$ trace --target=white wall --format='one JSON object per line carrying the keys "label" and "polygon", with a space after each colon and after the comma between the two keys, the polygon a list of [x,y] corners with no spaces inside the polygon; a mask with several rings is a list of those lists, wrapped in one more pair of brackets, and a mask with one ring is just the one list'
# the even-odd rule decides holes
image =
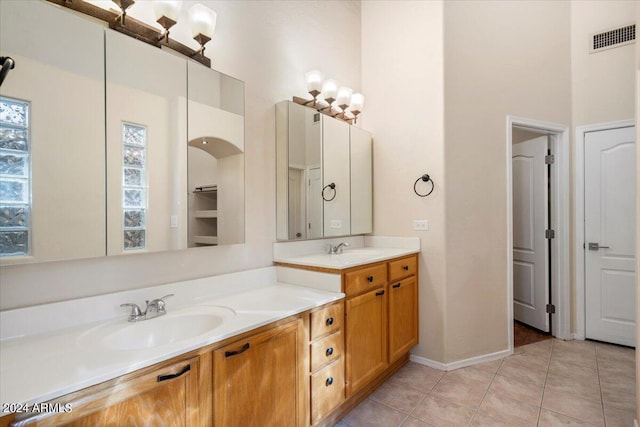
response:
{"label": "white wall", "polygon": [[[270,265],[272,261],[272,244],[275,238],[275,103],[294,95],[305,96],[304,72],[317,68],[342,83],[360,91],[360,7],[358,2],[292,1],[200,1],[218,13],[216,34],[207,47],[206,53],[212,60],[212,67],[245,81],[246,215],[245,244],[147,254],[131,255],[8,267],[1,270],[0,309],[31,305],[164,283]],[[184,1],[183,10],[187,9],[195,1]]]}
{"label": "white wall", "polygon": [[445,145],[446,215],[446,262],[445,363],[503,350],[508,347],[507,294],[506,139],[506,116],[511,115],[571,125],[570,2],[552,2],[457,1],[444,3],[445,79]]}
{"label": "white wall", "polygon": [[[373,133],[374,183],[374,235],[417,236],[421,238],[420,271],[420,343],[413,353],[441,362],[444,356],[445,233],[444,203],[445,199],[443,129],[443,5],[441,1],[367,1],[362,3],[362,85],[366,100],[365,109],[358,121],[366,129]],[[425,199],[414,194],[413,183],[424,173],[429,173],[437,185],[434,193]],[[413,219],[429,219],[430,228],[429,232],[417,232],[412,229]]]}

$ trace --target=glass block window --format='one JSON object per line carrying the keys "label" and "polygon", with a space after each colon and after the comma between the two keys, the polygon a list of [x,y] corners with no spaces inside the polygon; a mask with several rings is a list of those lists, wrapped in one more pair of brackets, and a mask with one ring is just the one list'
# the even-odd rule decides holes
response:
{"label": "glass block window", "polygon": [[5,97],[0,97],[0,256],[4,257],[30,254],[30,235],[31,191],[29,129],[30,103]]}
{"label": "glass block window", "polygon": [[123,204],[123,250],[130,250],[146,249],[147,184],[146,175],[146,153],[147,131],[146,127],[128,123],[123,123],[123,162],[123,192],[122,196]]}

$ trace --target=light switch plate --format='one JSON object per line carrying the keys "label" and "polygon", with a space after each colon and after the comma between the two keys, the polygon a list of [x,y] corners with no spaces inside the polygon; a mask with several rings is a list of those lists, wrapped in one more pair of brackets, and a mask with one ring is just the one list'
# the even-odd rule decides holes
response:
{"label": "light switch plate", "polygon": [[171,216],[170,217],[170,228],[177,228],[178,226],[178,217],[177,215],[173,215]]}
{"label": "light switch plate", "polygon": [[339,229],[342,227],[341,222],[341,220],[331,220],[330,225],[331,228],[334,229]]}
{"label": "light switch plate", "polygon": [[428,220],[413,220],[413,228],[414,230],[423,231],[428,231],[429,229],[429,225]]}

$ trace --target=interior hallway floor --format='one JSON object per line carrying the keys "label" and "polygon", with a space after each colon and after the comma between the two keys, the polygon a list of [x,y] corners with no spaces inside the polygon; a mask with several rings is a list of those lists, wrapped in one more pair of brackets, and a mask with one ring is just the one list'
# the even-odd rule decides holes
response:
{"label": "interior hallway floor", "polygon": [[549,333],[545,333],[517,321],[514,321],[514,348],[521,347],[521,346],[553,338]]}
{"label": "interior hallway floor", "polygon": [[513,355],[500,360],[485,363],[445,373],[416,363],[410,362],[390,378],[371,395],[344,417],[335,427],[493,426],[521,427],[526,426],[589,426],[628,427],[633,426],[636,405],[635,382],[635,349],[587,341],[565,341],[550,339],[516,348]]}

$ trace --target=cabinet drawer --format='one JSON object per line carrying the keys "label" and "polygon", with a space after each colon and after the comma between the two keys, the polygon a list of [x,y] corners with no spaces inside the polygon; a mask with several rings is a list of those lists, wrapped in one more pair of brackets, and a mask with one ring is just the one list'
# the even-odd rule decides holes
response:
{"label": "cabinet drawer", "polygon": [[340,302],[311,313],[310,318],[311,339],[312,341],[318,338],[342,329],[343,322],[344,318],[343,303]]}
{"label": "cabinet drawer", "polygon": [[417,261],[415,256],[412,256],[389,262],[389,281],[391,282],[407,277],[411,275],[415,275],[417,270]]}
{"label": "cabinet drawer", "polygon": [[349,296],[380,287],[386,283],[387,279],[387,264],[379,264],[346,273],[345,274],[345,293]]}
{"label": "cabinet drawer", "polygon": [[336,407],[344,401],[344,368],[343,359],[341,358],[311,376],[311,423],[315,424]]}
{"label": "cabinet drawer", "polygon": [[341,357],[343,353],[343,334],[339,331],[319,340],[311,344],[311,371],[314,372],[319,368]]}

